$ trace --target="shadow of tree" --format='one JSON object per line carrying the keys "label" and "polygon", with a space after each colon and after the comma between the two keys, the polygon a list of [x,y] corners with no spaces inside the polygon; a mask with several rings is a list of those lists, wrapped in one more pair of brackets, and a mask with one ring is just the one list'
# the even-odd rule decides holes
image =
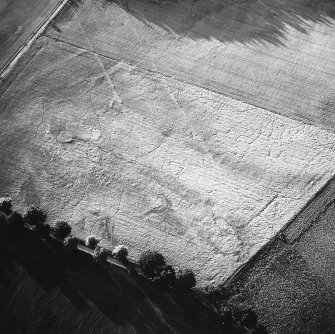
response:
{"label": "shadow of tree", "polygon": [[224,43],[237,42],[244,44],[260,44],[269,43],[280,46],[284,45],[286,32],[291,28],[303,33],[307,33],[307,29],[312,23],[332,24],[335,17],[335,2],[331,0],[300,0],[294,1],[286,0],[280,1],[266,0],[142,0],[110,0],[123,8],[137,18],[149,25],[156,25],[176,34],[193,39],[215,39]]}
{"label": "shadow of tree", "polygon": [[[0,298],[12,312],[22,312],[17,303],[28,305],[31,310],[39,309],[41,313],[36,320],[37,329],[30,332],[35,333],[46,333],[53,330],[58,331],[53,326],[62,323],[64,333],[69,332],[70,328],[77,328],[70,333],[83,333],[86,326],[100,326],[102,330],[133,327],[136,333],[191,333],[220,333],[219,320],[199,303],[191,305],[183,297],[160,291],[149,281],[141,277],[132,278],[126,271],[107,265],[102,265],[96,262],[91,255],[78,251],[67,251],[61,243],[54,239],[42,240],[29,230],[25,230],[18,232],[8,230],[0,236],[1,252],[1,270],[7,273],[5,280],[0,280]],[[7,322],[4,310],[0,316],[4,328],[11,328],[13,333],[21,331],[12,328],[13,324]],[[63,310],[71,307],[73,312],[64,321],[61,315]],[[48,301],[51,296],[59,296],[51,302],[51,308]],[[33,298],[23,298],[30,295],[30,290],[35,291]],[[23,319],[17,326],[28,326]],[[15,299],[16,294],[20,295],[20,301]],[[52,324],[48,323],[50,318],[54,319]],[[12,315],[20,319],[20,315]],[[10,293],[4,292],[7,288]]]}
{"label": "shadow of tree", "polygon": [[10,277],[10,273],[16,272],[16,269],[15,264],[13,260],[7,250],[1,246],[0,247],[0,285],[1,285],[5,288],[10,285],[11,282]]}

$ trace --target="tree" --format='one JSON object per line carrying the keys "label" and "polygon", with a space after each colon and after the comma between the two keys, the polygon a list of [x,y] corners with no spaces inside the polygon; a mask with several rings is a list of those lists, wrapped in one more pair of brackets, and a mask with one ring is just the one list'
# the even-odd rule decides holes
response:
{"label": "tree", "polygon": [[225,324],[227,324],[231,323],[233,318],[232,317],[232,311],[228,306],[224,306],[221,311],[222,322]]}
{"label": "tree", "polygon": [[45,238],[49,236],[50,230],[50,225],[42,222],[38,222],[34,227],[35,227],[35,232],[40,236],[43,238]]}
{"label": "tree", "polygon": [[85,244],[88,248],[89,247],[93,249],[96,248],[98,244],[101,241],[98,239],[93,235],[89,235],[85,240]]}
{"label": "tree", "polygon": [[156,251],[146,251],[141,254],[139,262],[139,266],[144,275],[150,278],[158,277],[162,269],[166,264],[165,257],[164,259],[163,255]]}
{"label": "tree", "polygon": [[5,228],[7,225],[7,220],[6,215],[2,212],[0,212],[0,226],[1,228]]}
{"label": "tree", "polygon": [[116,259],[122,262],[123,262],[127,261],[128,251],[128,247],[127,247],[123,245],[119,245],[115,247],[112,253],[112,256]]}
{"label": "tree", "polygon": [[8,217],[7,219],[9,226],[15,229],[22,229],[24,226],[24,221],[22,216],[19,212],[15,211],[13,211]]}
{"label": "tree", "polygon": [[138,273],[136,269],[132,266],[131,266],[127,268],[127,270],[129,274],[130,275],[134,277],[137,277],[138,275]]}
{"label": "tree", "polygon": [[176,279],[175,271],[172,266],[168,265],[167,265],[163,267],[162,268],[158,276],[156,276],[153,280],[156,285],[163,288],[166,288],[174,286]]}
{"label": "tree", "polygon": [[224,300],[227,300],[229,295],[227,290],[224,285],[221,284],[215,287],[207,287],[206,289],[208,298],[211,303],[217,308],[219,308]]}
{"label": "tree", "polygon": [[258,317],[255,311],[249,308],[250,309],[242,310],[240,317],[240,321],[242,325],[248,328],[253,328],[257,326],[258,318]]}
{"label": "tree", "polygon": [[181,271],[180,271],[177,276],[176,285],[179,291],[183,292],[184,293],[190,291],[196,285],[196,281],[195,276],[192,270],[190,269],[186,269]]}
{"label": "tree", "polygon": [[53,229],[55,236],[61,239],[63,239],[70,235],[71,231],[72,230],[70,225],[65,221],[58,221],[54,224]]}
{"label": "tree", "polygon": [[6,196],[7,197],[0,197],[0,211],[5,213],[6,215],[10,215],[12,212],[12,200],[11,198]]}
{"label": "tree", "polygon": [[73,250],[77,249],[79,243],[79,239],[78,238],[73,236],[69,236],[64,239],[64,245],[66,248],[67,249],[73,251]]}
{"label": "tree", "polygon": [[96,247],[94,251],[94,252],[93,256],[96,261],[101,263],[105,263],[106,262],[108,258],[109,252],[108,250],[102,247]]}
{"label": "tree", "polygon": [[26,211],[24,215],[24,220],[27,224],[32,225],[36,225],[40,223],[44,223],[46,220],[47,216],[43,211],[42,209],[35,205],[30,205],[26,210]]}
{"label": "tree", "polygon": [[259,323],[257,323],[255,327],[250,330],[249,332],[253,334],[268,334],[268,332],[264,326]]}
{"label": "tree", "polygon": [[258,322],[258,317],[255,311],[251,309],[252,308],[248,305],[243,303],[236,303],[231,305],[233,310],[233,314],[236,319],[240,322],[240,324],[248,328],[249,329],[256,329]]}

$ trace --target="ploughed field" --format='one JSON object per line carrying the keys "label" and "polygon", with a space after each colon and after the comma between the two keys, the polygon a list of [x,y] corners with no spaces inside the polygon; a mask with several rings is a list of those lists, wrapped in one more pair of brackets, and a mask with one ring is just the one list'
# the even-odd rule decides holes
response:
{"label": "ploughed field", "polygon": [[47,210],[50,219],[68,219],[76,235],[96,234],[108,248],[120,243],[128,244],[134,259],[145,249],[158,249],[173,265],[193,268],[200,285],[217,284],[229,276],[258,250],[303,207],[334,173],[335,141],[334,127],[335,5],[334,1],[160,1],[98,1],[84,0],[80,2],[71,1],[3,84],[0,105],[1,120],[0,129],[1,140],[0,181],[2,192],[7,193],[23,206],[36,202]]}

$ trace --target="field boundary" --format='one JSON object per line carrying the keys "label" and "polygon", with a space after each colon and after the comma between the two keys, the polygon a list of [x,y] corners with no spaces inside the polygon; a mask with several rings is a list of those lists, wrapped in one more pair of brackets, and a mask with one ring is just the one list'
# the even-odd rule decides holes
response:
{"label": "field boundary", "polygon": [[286,241],[291,244],[298,240],[303,233],[317,220],[322,213],[326,211],[331,204],[335,201],[335,187],[332,186],[335,182],[335,175],[333,175],[315,194],[313,197],[311,197],[301,210],[289,220],[287,224],[276,234],[281,233]]}
{"label": "field boundary", "polygon": [[278,240],[286,244],[292,246],[312,225],[335,201],[335,175],[332,175],[326,182],[307,202],[298,213],[297,213],[263,246],[245,263],[240,266],[236,271],[225,280],[224,284],[229,285],[236,279],[244,275],[244,273],[252,268],[270,249]]}

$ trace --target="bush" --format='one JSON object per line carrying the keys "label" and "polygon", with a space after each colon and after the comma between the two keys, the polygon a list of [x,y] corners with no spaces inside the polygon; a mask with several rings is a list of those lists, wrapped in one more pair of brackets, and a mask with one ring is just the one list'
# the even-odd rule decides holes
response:
{"label": "bush", "polygon": [[2,228],[7,226],[7,219],[5,215],[5,213],[4,215],[1,211],[0,214],[0,227]]}
{"label": "bush", "polygon": [[73,250],[77,249],[79,243],[79,239],[78,238],[73,236],[68,236],[70,237],[66,237],[64,241],[64,246],[69,250]]}
{"label": "bush", "polygon": [[227,289],[222,285],[220,285],[216,287],[210,287],[206,288],[207,294],[209,301],[217,307],[217,309],[221,305],[223,301],[228,299],[229,295]]}
{"label": "bush", "polygon": [[44,223],[46,220],[47,216],[43,211],[42,209],[35,205],[30,205],[26,210],[24,217],[24,220],[27,224],[32,225],[36,225],[40,223]]}
{"label": "bush", "polygon": [[20,229],[24,227],[24,221],[22,216],[19,212],[15,211],[13,211],[8,217],[7,219],[9,226],[16,229]]}
{"label": "bush", "polygon": [[231,323],[233,318],[232,317],[232,311],[229,307],[225,306],[221,311],[222,322],[225,324],[227,324]]}
{"label": "bush", "polygon": [[9,197],[1,197],[0,200],[0,211],[5,213],[6,215],[10,215],[12,212],[12,199]]}
{"label": "bush", "polygon": [[54,224],[53,229],[55,236],[61,239],[63,239],[70,235],[71,231],[72,230],[70,225],[65,221],[58,221]]}
{"label": "bush", "polygon": [[234,317],[237,319],[240,324],[250,329],[252,328],[256,328],[257,326],[258,318],[256,312],[251,309],[249,305],[242,303],[235,303],[229,306],[233,307],[232,308]]}
{"label": "bush", "polygon": [[98,262],[104,263],[106,262],[108,258],[109,252],[108,250],[102,247],[96,247],[93,255],[94,259]]}
{"label": "bush", "polygon": [[256,323],[258,324],[247,333],[254,334],[268,334],[268,332],[264,326],[258,323]]}
{"label": "bush", "polygon": [[115,247],[112,253],[112,256],[116,259],[123,262],[127,260],[128,252],[128,247],[127,247],[123,245],[119,245]]}
{"label": "bush", "polygon": [[176,283],[178,290],[184,293],[190,291],[196,285],[196,281],[195,276],[192,270],[188,269],[184,269],[186,270],[183,270],[178,273]]}
{"label": "bush", "polygon": [[133,277],[137,277],[138,275],[138,274],[137,270],[133,267],[128,267],[128,268],[127,270],[129,275]]}
{"label": "bush", "polygon": [[248,309],[242,311],[240,316],[239,319],[242,325],[248,328],[252,328],[257,326],[257,324],[258,318],[256,313],[252,309]]}
{"label": "bush", "polygon": [[169,265],[166,266],[161,269],[161,270],[160,274],[153,279],[154,283],[158,286],[164,288],[170,287],[174,286],[176,279],[175,270]]}
{"label": "bush", "polygon": [[159,275],[162,270],[162,268],[166,266],[166,262],[165,259],[162,254],[161,254],[156,251],[146,251],[141,254],[139,262],[139,266],[144,275],[150,278],[153,278],[159,276]]}
{"label": "bush", "polygon": [[42,237],[46,238],[47,237],[49,236],[50,232],[50,225],[45,223],[40,222],[35,225],[35,232]]}
{"label": "bush", "polygon": [[96,236],[91,235],[89,236],[85,239],[85,245],[88,247],[93,248],[93,249],[97,247],[97,246],[100,241],[100,240],[95,237]]}

